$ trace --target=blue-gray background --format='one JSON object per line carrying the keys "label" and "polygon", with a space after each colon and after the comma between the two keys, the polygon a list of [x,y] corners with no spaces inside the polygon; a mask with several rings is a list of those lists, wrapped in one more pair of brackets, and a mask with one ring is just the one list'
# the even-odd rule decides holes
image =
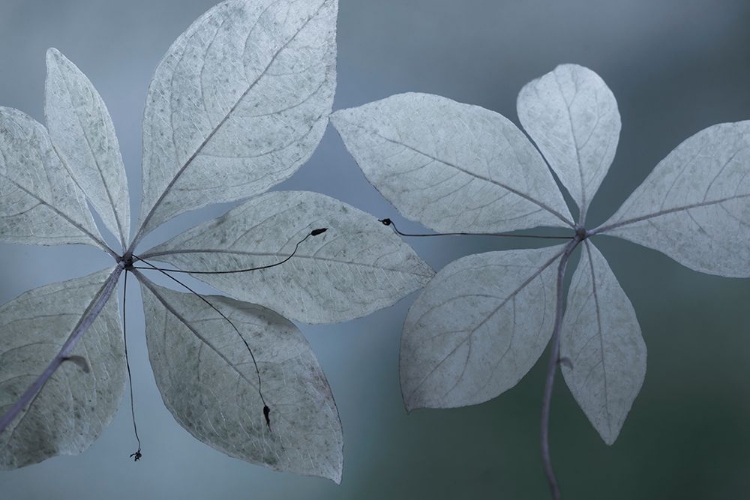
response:
{"label": "blue-gray background", "polygon": [[[686,0],[660,1],[340,0],[337,108],[351,107],[403,91],[430,92],[493,109],[516,121],[515,98],[522,85],[563,63],[573,62],[593,68],[608,83],[618,100],[623,126],[617,156],[588,216],[592,224],[603,222],[669,151],[692,134],[715,123],[750,119],[750,4],[745,1]],[[127,316],[138,420],[145,458],[136,464],[127,456],[136,449],[126,401],[112,424],[87,452],[0,474],[0,499],[298,498],[333,499],[468,498],[533,499],[549,497],[538,452],[538,425],[544,366],[540,362],[518,386],[491,402],[469,408],[404,413],[398,382],[398,353],[401,326],[414,295],[367,318],[338,325],[300,326],[312,344],[329,379],[340,411],[345,435],[343,484],[275,472],[232,459],[197,441],[176,424],[161,403],[148,364],[138,290],[132,286]],[[616,444],[605,446],[561,383],[556,388],[552,407],[551,445],[554,462],[566,499],[747,498],[750,487],[750,282],[706,276],[692,272],[663,256],[624,241],[602,238],[599,244],[635,307],[649,351],[647,377]],[[46,48],[56,46],[90,77],[110,109],[122,146],[135,208],[140,204],[140,123],[150,75],[168,46],[192,21],[216,2],[209,0],[1,0],[0,5],[0,105],[15,107],[42,121]],[[86,247],[48,248],[1,245],[0,303],[32,288],[95,271],[110,263],[102,253]],[[366,181],[331,128],[311,161],[279,188],[315,190],[334,196],[380,217],[396,217],[396,212]],[[466,253],[526,245],[525,240],[490,241],[486,238],[413,240],[413,246],[435,269]],[[147,242],[154,242],[226,210],[226,206],[178,218]],[[418,225],[402,222],[405,229],[420,229]]]}

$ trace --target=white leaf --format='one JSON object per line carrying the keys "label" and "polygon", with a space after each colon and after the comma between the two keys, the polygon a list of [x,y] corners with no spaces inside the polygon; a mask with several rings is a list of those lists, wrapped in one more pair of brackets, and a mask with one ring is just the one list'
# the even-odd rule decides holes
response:
{"label": "white leaf", "polygon": [[520,121],[546,158],[550,165],[581,209],[581,223],[585,222],[585,215],[591,200],[606,174],[613,160],[618,142],[621,124],[615,97],[605,83],[596,73],[582,66],[566,64],[524,86],[518,97],[517,108]]}
{"label": "white leaf", "polygon": [[750,176],[750,121],[715,125],[699,132],[682,143],[657,165],[653,171],[606,223],[594,231],[617,236],[660,251],[693,270],[730,277],[750,277]]}
{"label": "white leaf", "polygon": [[209,10],[175,41],[160,64],[149,89],[144,122],[143,190],[140,236],[178,214],[214,203],[232,201],[260,193],[291,176],[312,154],[325,130],[332,105],[335,83],[335,44],[337,0],[228,0]]}
{"label": "white leaf", "polygon": [[553,178],[541,156],[520,130],[503,116],[480,107],[459,103],[442,97],[426,94],[409,93],[397,95],[356,108],[337,111],[332,116],[332,122],[341,135],[348,149],[370,182],[406,217],[416,220],[438,232],[498,232],[542,226],[572,226],[571,215]]}
{"label": "white leaf", "polygon": [[[64,362],[52,376],[33,401],[0,435],[0,468],[11,469],[39,462],[53,456],[78,454],[87,449],[114,417],[125,390],[125,366],[123,352],[123,337],[115,294],[110,300],[74,349],[73,354],[84,359],[89,371],[74,363]],[[107,269],[89,276],[34,289],[0,307],[0,414],[4,414],[37,378],[54,358],[100,292],[112,271]]]}
{"label": "white leaf", "polygon": [[[204,297],[237,327],[242,338],[230,323],[197,296],[158,287],[139,274],[146,315],[148,350],[157,384],[165,404],[179,424],[198,439],[231,456],[278,470],[321,476],[340,482],[343,459],[343,440],[339,417],[328,383],[308,343],[292,323],[268,309],[218,296]],[[262,393],[270,411],[270,429],[264,418],[264,405],[258,393],[258,373],[243,338],[251,348],[259,369]]]}
{"label": "white leaf", "polygon": [[5,242],[49,245],[82,243],[106,248],[96,228],[83,194],[63,166],[53,148],[46,130],[42,125],[18,110],[0,107],[0,238]]}
{"label": "white leaf", "polygon": [[384,226],[372,216],[344,203],[321,194],[309,192],[279,191],[255,197],[218,218],[191,229],[143,254],[142,258],[168,262],[184,270],[210,272],[250,268],[278,263],[291,255],[298,243],[315,228],[327,228],[326,233],[306,238],[289,261],[272,268],[251,272],[224,274],[195,274],[197,278],[238,299],[267,306],[292,319],[309,323],[322,323],[344,321],[365,315],[392,304],[407,294],[425,285],[435,273],[391,229]]}
{"label": "white leaf", "polygon": [[590,241],[586,240],[583,246],[581,261],[573,277],[564,318],[561,337],[561,365],[566,382],[579,405],[607,444],[611,445],[617,437],[635,398],[640,390],[646,373],[646,349],[632,304],[622,289],[604,257]]}
{"label": "white leaf", "polygon": [[124,248],[129,237],[130,218],[127,182],[113,123],[103,101],[87,77],[70,61],[54,48],[47,51],[47,70],[45,115],[50,137],[56,150],[71,175],[87,196],[109,230],[118,237]]}
{"label": "white leaf", "polygon": [[464,406],[484,402],[513,387],[532,367],[544,350],[551,336],[555,313],[557,267],[564,245],[533,250],[515,250],[471,255],[454,261],[439,272],[413,304],[406,319],[402,339],[400,360],[402,392],[407,410],[424,407],[439,408]]}

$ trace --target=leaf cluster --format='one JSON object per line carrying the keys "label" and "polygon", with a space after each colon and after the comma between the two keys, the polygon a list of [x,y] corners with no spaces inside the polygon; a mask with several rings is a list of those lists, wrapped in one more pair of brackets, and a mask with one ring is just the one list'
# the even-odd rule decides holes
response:
{"label": "leaf cluster", "polygon": [[[552,339],[552,353],[545,396],[547,406],[558,362],[573,396],[607,445],[615,442],[646,373],[646,348],[632,305],[593,240],[602,235],[615,236],[658,250],[693,270],[729,277],[750,277],[750,121],[711,126],[683,142],[662,161],[613,216],[596,228],[586,227],[588,208],[613,160],[622,126],[615,98],[602,79],[589,69],[567,63],[524,86],[517,99],[518,118],[534,144],[509,120],[496,112],[429,94],[402,94],[332,114],[333,123],[369,181],[404,215],[440,233],[501,233],[538,227],[566,228],[571,236],[565,244],[538,249],[491,252],[459,258],[439,271],[412,305],[403,329],[400,366],[403,396],[407,409],[456,407],[484,402],[511,388],[530,370]],[[564,305],[563,278],[573,249],[583,247]],[[575,222],[561,190],[567,191],[580,214]]]}
{"label": "leaf cluster", "polygon": [[[310,323],[347,321],[387,306],[426,283],[434,273],[404,242],[369,214],[321,194],[305,192],[263,192],[291,176],[312,155],[329,121],[335,86],[337,0],[269,1],[228,0],[207,11],[174,42],[157,68],[149,89],[143,126],[143,181],[140,220],[131,238],[128,186],[114,127],[102,99],[86,76],[55,48],[48,51],[45,111],[46,127],[17,110],[0,107],[0,238],[7,242],[44,245],[85,244],[100,248],[114,258],[114,267],[88,276],[31,290],[0,309],[0,464],[5,468],[21,467],[56,455],[82,452],[96,439],[115,414],[125,389],[126,363],[116,286],[123,273],[132,273],[141,283],[150,360],[162,399],[177,421],[198,439],[232,456],[278,469],[340,480],[343,460],[341,423],[328,383],[308,343],[290,319]],[[174,216],[215,203],[250,199],[221,216],[143,252],[138,246],[144,236]],[[198,296],[157,286],[145,274],[159,269],[152,260],[175,265],[174,273],[189,272],[230,296]],[[120,244],[114,248],[107,245],[93,219],[89,203]]]}

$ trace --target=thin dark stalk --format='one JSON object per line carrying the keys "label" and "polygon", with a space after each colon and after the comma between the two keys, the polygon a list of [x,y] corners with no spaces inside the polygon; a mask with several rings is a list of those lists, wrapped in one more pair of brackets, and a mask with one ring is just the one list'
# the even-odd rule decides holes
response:
{"label": "thin dark stalk", "polygon": [[390,218],[380,219],[379,220],[383,225],[390,226],[396,234],[406,237],[426,237],[449,236],[479,236],[502,237],[516,238],[539,239],[562,239],[569,240],[571,236],[556,236],[534,235],[530,235],[510,233],[476,233],[460,232],[438,233],[426,234],[428,233],[405,233],[399,230]]}
{"label": "thin dark stalk", "polygon": [[123,303],[122,307],[123,313],[123,331],[124,349],[129,385],[131,413],[135,437],[137,441],[138,445],[137,451],[130,455],[136,462],[142,457],[141,448],[141,442],[138,434],[134,409],[134,400],[132,380],[131,369],[129,363],[129,359],[127,341],[126,318],[127,279],[128,275],[127,270],[124,277],[123,296]]}
{"label": "thin dark stalk", "polygon": [[548,481],[553,499],[560,500],[560,490],[552,466],[549,447],[549,427],[552,391],[555,377],[559,362],[560,344],[560,334],[564,310],[563,305],[563,281],[568,261],[572,252],[582,239],[582,234],[577,234],[566,247],[559,264],[558,269],[556,287],[556,313],[551,342],[551,350],[548,363],[547,374],[544,388],[541,418],[541,449],[544,471]]}
{"label": "thin dark stalk", "polygon": [[75,328],[57,354],[44,371],[5,414],[0,418],[0,433],[18,416],[22,410],[28,406],[63,362],[69,359],[71,353],[80,339],[99,315],[115,289],[117,281],[125,266],[125,261],[120,261],[105,282],[100,291],[84,313]]}
{"label": "thin dark stalk", "polygon": [[[148,264],[150,268],[139,267],[135,267],[135,269],[150,269],[162,271],[162,272],[167,271],[171,273],[198,274],[229,274],[256,271],[267,269],[282,265],[291,259],[296,253],[300,245],[311,236],[316,236],[325,232],[328,228],[321,228],[319,229],[315,229],[306,235],[303,239],[296,243],[295,247],[292,253],[281,261],[271,264],[255,267],[230,270],[195,271],[167,269],[161,268]],[[143,258],[133,255],[134,259],[144,262]]]}
{"label": "thin dark stalk", "polygon": [[161,269],[138,257],[139,261],[150,267],[146,268],[135,268],[138,269],[151,269],[157,271],[178,284],[196,296],[228,322],[243,342],[251,356],[254,365],[258,380],[258,389],[259,395],[264,406],[264,415],[267,419],[268,408],[263,395],[261,385],[262,383],[258,365],[253,352],[249,344],[241,334],[233,322],[221,311],[203,296],[195,291],[190,287],[168,273],[174,271]]}

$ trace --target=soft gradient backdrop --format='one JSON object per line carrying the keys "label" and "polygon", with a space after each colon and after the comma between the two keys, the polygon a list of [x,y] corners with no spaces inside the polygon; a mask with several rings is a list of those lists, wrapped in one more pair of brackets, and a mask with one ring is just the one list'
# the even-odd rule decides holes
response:
{"label": "soft gradient backdrop", "polygon": [[[695,132],[715,123],[750,119],[750,5],[747,1],[683,0],[662,1],[340,0],[337,110],[406,91],[429,92],[492,109],[516,121],[515,98],[523,84],[566,62],[586,65],[602,76],[618,99],[623,125],[617,157],[590,210],[591,225],[603,222],[669,151]],[[0,474],[0,496],[3,500],[40,499],[395,499],[436,498],[548,499],[539,453],[538,424],[545,363],[539,363],[517,387],[491,402],[469,408],[404,413],[398,381],[398,356],[401,325],[414,296],[366,318],[344,324],[301,327],[315,349],[338,403],[345,435],[343,484],[275,472],[230,458],[197,441],[176,424],[162,404],[148,365],[138,289],[134,285],[129,291],[128,333],[137,415],[144,456],[137,464],[128,457],[136,448],[126,399],[112,425],[86,453]],[[648,375],[617,442],[610,448],[602,442],[561,382],[556,386],[552,409],[551,450],[565,499],[745,499],[750,493],[750,282],[696,274],[657,253],[623,241],[602,237],[598,243],[635,307],[648,348]],[[140,205],[140,125],[148,83],[155,67],[172,41],[199,15],[216,3],[210,0],[0,0],[0,105],[18,108],[42,122],[46,48],[56,46],[88,75],[108,104],[123,150],[135,211]],[[393,217],[405,231],[422,229],[406,221],[368,184],[331,127],[311,161],[277,189],[305,189],[327,193],[380,217]],[[49,248],[0,245],[0,303],[48,282],[82,276],[111,264],[104,253],[85,247]],[[523,246],[529,242],[475,237],[412,240],[413,246],[436,270],[466,253]],[[228,209],[227,205],[181,216],[144,242],[143,248]]]}

